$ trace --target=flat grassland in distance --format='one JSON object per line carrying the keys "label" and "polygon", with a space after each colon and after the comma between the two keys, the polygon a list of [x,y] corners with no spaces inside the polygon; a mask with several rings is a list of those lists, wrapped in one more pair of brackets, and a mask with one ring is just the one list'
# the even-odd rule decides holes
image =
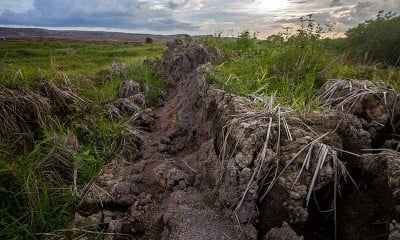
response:
{"label": "flat grassland in distance", "polygon": [[142,74],[142,71],[138,72],[139,64],[142,59],[147,58],[159,58],[166,44],[110,43],[104,42],[98,43],[76,42],[60,42],[56,41],[42,42],[26,42],[16,41],[14,42],[5,42],[0,44],[0,84],[9,87],[32,87],[45,80],[55,81],[56,83],[67,82],[77,87],[86,95],[91,96],[90,87],[96,87],[96,95],[93,100],[99,100],[98,97],[112,97],[110,93],[106,96],[102,95],[107,93],[104,88],[111,87],[107,85],[119,85],[119,75],[110,76],[112,78],[106,86],[100,87],[94,86],[97,84],[104,80],[105,75],[111,72],[111,65],[114,61],[126,63],[128,68],[128,75],[124,77],[137,77],[137,74]]}
{"label": "flat grassland in distance", "polygon": [[[147,85],[146,95],[149,99],[156,100],[162,88],[162,83],[149,68],[141,64],[142,59],[154,59],[160,57],[165,45],[160,43],[149,44],[69,42],[55,41],[34,42],[24,41],[7,41],[0,44],[0,239],[40,239],[57,229],[64,229],[71,220],[81,196],[80,195],[104,165],[123,151],[134,151],[136,143],[127,141],[131,135],[140,132],[128,117],[116,120],[109,118],[105,107],[109,103],[117,99],[118,90],[123,82],[130,79]],[[47,96],[43,95],[43,86],[52,91]]]}

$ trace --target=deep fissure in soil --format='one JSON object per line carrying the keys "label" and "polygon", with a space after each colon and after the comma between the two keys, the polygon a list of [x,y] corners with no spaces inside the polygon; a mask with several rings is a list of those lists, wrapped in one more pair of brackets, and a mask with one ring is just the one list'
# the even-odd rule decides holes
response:
{"label": "deep fissure in soil", "polygon": [[[273,231],[281,231],[296,240],[300,234],[307,239],[385,239],[389,233],[389,223],[398,217],[394,210],[397,203],[388,182],[388,160],[377,161],[379,156],[364,156],[362,150],[381,147],[394,138],[392,128],[388,120],[385,127],[375,127],[373,131],[365,127],[368,114],[357,116],[336,111],[324,112],[309,116],[304,120],[321,135],[328,131],[332,134],[319,146],[332,146],[356,153],[360,156],[340,152],[339,156],[355,183],[348,176],[346,182],[341,177],[336,199],[336,209],[334,209],[334,184],[331,163],[327,163],[321,171],[321,176],[317,180],[317,186],[307,207],[305,201],[306,191],[313,173],[309,171],[304,173],[295,186],[292,178],[298,174],[302,162],[298,161],[282,175],[270,193],[260,202],[260,196],[268,187],[264,185],[269,173],[267,168],[280,161],[286,162],[306,144],[313,140],[308,130],[288,120],[293,139],[282,139],[281,152],[275,153],[272,147],[265,151],[268,164],[259,168],[261,177],[251,184],[252,176],[259,164],[258,159],[262,151],[268,125],[261,121],[241,121],[236,112],[244,109],[249,110],[246,99],[213,88],[206,83],[204,76],[211,66],[205,64],[215,58],[216,50],[201,46],[183,45],[172,43],[162,59],[152,65],[162,75],[169,87],[167,95],[154,111],[154,120],[148,133],[150,141],[143,144],[133,163],[126,166],[116,165],[108,168],[99,184],[110,195],[98,194],[80,207],[90,209],[90,214],[102,213],[101,221],[108,232],[130,234],[135,239],[276,239],[280,239]],[[270,126],[273,137],[269,142],[277,141],[278,123]],[[278,173],[283,168],[282,164],[275,166]],[[338,126],[337,116],[344,123]],[[98,206],[99,199],[107,204]],[[240,200],[241,207],[233,211]]]}

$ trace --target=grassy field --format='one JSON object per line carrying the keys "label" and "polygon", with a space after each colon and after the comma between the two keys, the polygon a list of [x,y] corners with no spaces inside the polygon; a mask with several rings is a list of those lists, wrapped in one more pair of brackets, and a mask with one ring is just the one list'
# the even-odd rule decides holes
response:
{"label": "grassy field", "polygon": [[[122,62],[128,64],[129,72],[129,77],[136,78],[138,74],[142,76],[144,69],[138,69],[140,61],[145,58],[155,58],[160,57],[165,44],[155,44],[139,45],[116,43],[96,43],[52,42],[7,42],[0,44],[0,84],[7,86],[26,86],[31,87],[45,80],[49,80],[59,83],[67,81],[78,88],[85,89],[81,92],[91,98],[88,85],[95,85],[102,82],[104,78],[111,70],[111,63],[114,61]],[[93,100],[110,97],[111,96],[97,91]],[[111,83],[116,83],[119,81],[114,81],[117,76],[114,75]]]}
{"label": "grassy field", "polygon": [[[64,228],[71,220],[81,196],[79,194],[98,173],[102,166],[130,146],[134,152],[134,142],[129,142],[129,134],[132,129],[126,129],[128,117],[114,121],[108,119],[104,106],[117,98],[118,89],[123,81],[130,79],[149,85],[147,94],[150,99],[157,99],[162,83],[149,68],[140,64],[144,58],[153,59],[160,57],[165,45],[159,44],[136,45],[130,44],[62,42],[6,42],[0,44],[0,68],[1,112],[0,168],[0,239],[37,239],[54,230]],[[61,100],[60,108],[50,111],[47,106],[48,98],[41,98],[39,93],[43,86],[61,91],[72,101],[66,104]],[[27,123],[37,127],[31,131],[18,131],[13,128],[10,135],[6,126],[14,127],[15,119],[28,119]],[[50,99],[51,105],[61,99]],[[25,123],[16,123],[17,127]],[[21,112],[27,112],[22,117]]]}

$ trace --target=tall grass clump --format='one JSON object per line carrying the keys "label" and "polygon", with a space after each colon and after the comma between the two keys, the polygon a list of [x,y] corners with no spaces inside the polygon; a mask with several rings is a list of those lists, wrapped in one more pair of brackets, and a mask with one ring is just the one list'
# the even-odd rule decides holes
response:
{"label": "tall grass clump", "polygon": [[60,120],[57,116],[53,116],[49,123],[40,128],[40,136],[36,137],[29,150],[11,149],[9,142],[1,142],[0,159],[0,239],[41,239],[47,233],[66,226],[71,220],[74,214],[77,204],[88,188],[88,186],[106,162],[118,155],[122,148],[123,140],[127,134],[122,123],[112,123],[100,115],[92,115],[93,121],[86,122],[82,119],[66,120]]}
{"label": "tall grass clump", "polygon": [[1,208],[0,213],[0,238],[5,239],[39,239],[41,233],[45,233],[66,225],[72,218],[75,207],[74,203],[78,200],[80,190],[97,172],[96,165],[101,166],[101,160],[92,155],[89,149],[85,150],[86,146],[81,146],[75,135],[60,124],[57,129],[45,129],[42,138],[36,141],[32,150],[22,154],[3,151],[0,154],[0,176],[2,180],[0,187]]}

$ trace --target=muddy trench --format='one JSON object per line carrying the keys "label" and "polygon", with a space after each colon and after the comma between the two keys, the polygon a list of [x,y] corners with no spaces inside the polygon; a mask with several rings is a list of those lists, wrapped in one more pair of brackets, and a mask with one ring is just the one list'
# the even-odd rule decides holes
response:
{"label": "muddy trench", "polygon": [[[400,171],[397,133],[400,105],[397,100],[397,93],[385,92],[385,104],[376,86],[367,81],[357,81],[351,85],[351,89],[373,88],[377,94],[365,94],[351,102],[345,101],[352,92],[344,80],[328,81],[321,94],[325,109],[302,116],[283,109],[271,108],[264,100],[239,97],[214,88],[206,82],[206,73],[212,70],[212,64],[223,61],[222,53],[217,49],[175,41],[170,43],[161,60],[148,63],[165,79],[166,94],[145,121],[148,131],[145,140],[140,146],[132,161],[128,163],[115,159],[106,166],[81,203],[70,227],[81,228],[88,224],[98,226],[107,239],[249,239],[259,240],[302,239],[399,239],[400,235],[398,231],[400,190]],[[260,110],[254,106],[265,106]]]}

